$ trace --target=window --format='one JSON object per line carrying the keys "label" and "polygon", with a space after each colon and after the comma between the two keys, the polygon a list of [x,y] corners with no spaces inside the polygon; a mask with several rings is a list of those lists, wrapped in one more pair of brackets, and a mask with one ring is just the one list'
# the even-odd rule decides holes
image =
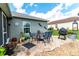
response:
{"label": "window", "polygon": [[24,33],[29,33],[30,31],[30,24],[29,23],[25,23],[24,28]]}

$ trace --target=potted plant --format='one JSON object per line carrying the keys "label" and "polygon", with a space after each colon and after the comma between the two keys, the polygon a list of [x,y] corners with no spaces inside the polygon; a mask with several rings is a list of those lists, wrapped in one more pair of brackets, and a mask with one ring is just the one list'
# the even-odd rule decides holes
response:
{"label": "potted plant", "polygon": [[15,37],[14,36],[11,40],[11,45],[12,43],[15,47],[17,44],[17,38]]}
{"label": "potted plant", "polygon": [[18,41],[23,42],[24,42],[25,38],[25,34],[22,32],[20,32],[20,40]]}
{"label": "potted plant", "polygon": [[0,56],[4,56],[6,52],[6,49],[4,47],[0,47]]}

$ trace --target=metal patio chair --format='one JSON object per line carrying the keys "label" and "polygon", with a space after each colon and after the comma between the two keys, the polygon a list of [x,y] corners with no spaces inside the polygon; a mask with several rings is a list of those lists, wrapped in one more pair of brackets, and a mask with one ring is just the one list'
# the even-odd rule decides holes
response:
{"label": "metal patio chair", "polygon": [[44,34],[39,31],[37,31],[36,36],[37,43],[39,43],[41,40],[44,44],[45,43],[43,35]]}
{"label": "metal patio chair", "polygon": [[51,32],[45,32],[44,35],[44,40],[49,43],[51,38],[52,34]]}

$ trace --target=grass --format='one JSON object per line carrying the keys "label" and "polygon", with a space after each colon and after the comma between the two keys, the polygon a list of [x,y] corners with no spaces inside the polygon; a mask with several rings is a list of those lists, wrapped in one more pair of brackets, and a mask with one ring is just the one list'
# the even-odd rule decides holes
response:
{"label": "grass", "polygon": [[77,32],[77,38],[79,41],[79,29]]}
{"label": "grass", "polygon": [[58,31],[57,30],[53,30],[53,36],[58,36]]}
{"label": "grass", "polygon": [[[68,30],[68,34],[73,34],[73,31],[72,30]],[[77,36],[78,41],[79,39],[79,29],[77,32],[76,30]]]}
{"label": "grass", "polygon": [[[53,30],[52,36],[53,35],[54,36],[58,36],[58,31],[57,30]],[[73,31],[72,30],[68,30],[68,34],[73,34]],[[77,32],[77,38],[79,41],[79,29]]]}

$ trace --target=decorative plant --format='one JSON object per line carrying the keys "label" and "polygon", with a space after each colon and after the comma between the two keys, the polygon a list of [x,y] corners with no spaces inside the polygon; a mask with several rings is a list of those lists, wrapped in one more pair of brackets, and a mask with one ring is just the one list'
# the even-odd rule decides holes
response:
{"label": "decorative plant", "polygon": [[22,32],[20,32],[20,37],[25,37],[25,34]]}
{"label": "decorative plant", "polygon": [[25,40],[25,34],[22,32],[20,32],[20,40],[23,41]]}
{"label": "decorative plant", "polygon": [[48,28],[48,32],[49,30],[53,35],[53,29],[54,31],[53,27],[49,27],[51,28]]}
{"label": "decorative plant", "polygon": [[73,34],[75,33],[71,30],[67,30],[68,32],[68,34]]}
{"label": "decorative plant", "polygon": [[4,56],[6,52],[6,49],[4,47],[0,47],[0,56]]}
{"label": "decorative plant", "polygon": [[17,46],[15,46],[11,43],[7,44],[4,45],[4,46],[6,50],[6,53],[4,54],[10,55],[14,54],[14,48]]}
{"label": "decorative plant", "polygon": [[30,39],[30,33],[25,33],[25,37],[26,41],[28,39]]}
{"label": "decorative plant", "polygon": [[17,38],[15,37],[14,36],[11,40],[11,45],[12,43],[15,47],[17,44]]}

